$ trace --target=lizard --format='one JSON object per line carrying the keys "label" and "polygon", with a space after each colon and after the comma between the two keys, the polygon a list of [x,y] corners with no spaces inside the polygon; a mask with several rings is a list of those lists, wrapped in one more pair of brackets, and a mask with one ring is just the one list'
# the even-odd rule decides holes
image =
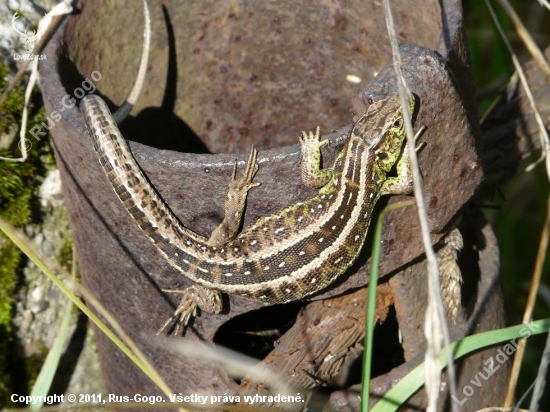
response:
{"label": "lizard", "polygon": [[[225,205],[225,217],[208,239],[185,227],[171,211],[148,181],[132,155],[104,101],[96,95],[88,95],[82,101],[80,107],[97,156],[107,178],[118,197],[143,234],[151,241],[169,264],[195,284],[183,290],[166,290],[182,294],[181,303],[159,332],[172,322],[176,321],[175,334],[197,314],[197,308],[211,314],[219,314],[223,308],[222,292],[270,304],[278,304],[298,300],[325,289],[351,266],[359,254],[365,240],[375,204],[381,196],[389,194],[409,194],[412,190],[412,176],[405,138],[404,119],[399,96],[394,95],[372,103],[351,128],[347,141],[331,168],[321,169],[321,149],[329,140],[320,141],[320,129],[299,136],[301,156],[301,178],[305,185],[320,189],[315,197],[296,203],[268,216],[262,217],[239,233],[239,228],[244,211],[248,191],[261,184],[252,181],[258,169],[257,150],[252,145],[243,175],[236,178],[237,161],[234,165]],[[411,93],[409,102],[411,117],[416,107],[415,97]],[[388,176],[394,166],[397,171],[397,176]]]}

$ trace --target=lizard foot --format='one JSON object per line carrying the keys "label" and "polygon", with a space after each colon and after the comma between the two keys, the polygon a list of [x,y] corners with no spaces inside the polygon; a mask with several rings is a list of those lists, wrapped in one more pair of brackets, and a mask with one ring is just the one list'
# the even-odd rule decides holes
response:
{"label": "lizard foot", "polygon": [[164,324],[158,331],[157,336],[165,330],[167,326],[175,321],[176,323],[173,335],[178,335],[180,329],[185,329],[191,317],[197,316],[197,307],[206,312],[212,314],[216,314],[220,313],[223,307],[222,298],[220,292],[202,287],[203,286],[195,285],[183,290],[174,290],[170,289],[162,291],[182,294],[180,302],[174,313]]}
{"label": "lizard foot", "polygon": [[256,187],[261,185],[261,183],[253,183],[252,181],[259,167],[257,161],[257,152],[256,148],[252,145],[247,163],[246,168],[242,176],[238,180],[236,177],[237,163],[235,162],[233,170],[232,180],[229,186],[229,193],[245,198],[247,193],[251,188]]}

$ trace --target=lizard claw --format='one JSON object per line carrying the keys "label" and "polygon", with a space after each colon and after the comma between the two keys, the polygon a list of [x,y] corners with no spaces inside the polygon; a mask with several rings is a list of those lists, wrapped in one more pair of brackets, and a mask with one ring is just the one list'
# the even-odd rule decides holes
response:
{"label": "lizard claw", "polygon": [[246,168],[243,174],[240,178],[236,179],[237,162],[234,164],[232,180],[230,184],[230,189],[238,192],[242,192],[246,193],[250,189],[261,185],[261,183],[253,183],[252,181],[259,168],[257,161],[257,151],[252,144],[248,160],[247,161]]}
{"label": "lizard claw", "polygon": [[179,293],[183,295],[181,301],[171,317],[169,318],[157,332],[159,336],[167,327],[167,326],[175,321],[175,326],[173,334],[176,337],[181,329],[185,329],[191,317],[197,315],[197,304],[193,299],[188,288],[184,290],[164,290],[162,291],[173,293]]}
{"label": "lizard claw", "polygon": [[307,133],[303,131],[301,136],[299,136],[300,146],[307,146],[315,148],[320,148],[329,143],[328,140],[319,141],[320,137],[320,127],[318,126],[315,133],[311,132]]}
{"label": "lizard claw", "polygon": [[418,141],[427,128],[426,126],[422,126],[415,135],[414,138],[416,145],[415,150],[417,153],[421,151],[427,144],[426,142],[422,142],[418,144]]}
{"label": "lizard claw", "polygon": [[157,336],[165,330],[169,324],[175,322],[174,336],[178,335],[179,331],[186,328],[191,318],[197,316],[197,306],[207,313],[216,314],[221,312],[223,305],[220,292],[197,285],[195,285],[183,290],[167,290],[163,289],[163,291],[173,293],[178,293],[182,295],[180,302],[174,313],[164,324],[158,331]]}

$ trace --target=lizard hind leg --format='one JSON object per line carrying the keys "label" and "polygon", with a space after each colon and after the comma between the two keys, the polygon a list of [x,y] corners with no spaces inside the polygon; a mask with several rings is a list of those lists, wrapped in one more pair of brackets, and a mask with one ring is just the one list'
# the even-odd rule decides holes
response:
{"label": "lizard hind leg", "polygon": [[[235,162],[225,203],[224,219],[212,233],[207,242],[210,246],[221,247],[234,239],[237,234],[245,208],[248,191],[252,188],[260,185],[260,183],[254,183],[253,179],[259,168],[257,161],[257,150],[252,145],[244,173],[237,179],[237,163]],[[180,328],[185,328],[191,317],[195,317],[197,313],[197,307],[210,314],[219,314],[223,308],[222,293],[196,284],[184,290],[164,290],[165,292],[178,293],[182,295],[180,302],[174,313],[165,323],[156,334],[160,334],[167,326],[175,321],[176,325],[174,335],[179,333]]]}
{"label": "lizard hind leg", "polygon": [[260,186],[261,183],[253,183],[252,181],[259,167],[257,161],[257,150],[252,146],[246,166],[245,170],[242,176],[236,178],[237,163],[234,164],[233,172],[225,202],[224,219],[212,233],[208,241],[211,246],[220,247],[235,238],[237,234],[245,208],[246,200],[248,191],[254,187]]}
{"label": "lizard hind leg", "polygon": [[222,296],[220,292],[197,285],[194,285],[183,290],[176,290],[164,289],[163,292],[178,293],[182,295],[180,302],[174,313],[157,332],[157,336],[165,330],[167,326],[175,321],[176,323],[174,331],[174,336],[178,335],[180,329],[185,329],[191,317],[195,317],[197,313],[197,307],[210,314],[218,314],[222,311],[223,305]]}

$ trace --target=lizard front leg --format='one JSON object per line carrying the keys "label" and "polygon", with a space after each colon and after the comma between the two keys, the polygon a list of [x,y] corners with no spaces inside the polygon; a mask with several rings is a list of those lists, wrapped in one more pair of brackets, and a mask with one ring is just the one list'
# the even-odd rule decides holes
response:
{"label": "lizard front leg", "polygon": [[[257,150],[252,146],[244,173],[240,178],[236,178],[237,163],[235,161],[231,180],[225,202],[224,219],[212,233],[208,240],[209,245],[220,248],[235,238],[238,233],[245,207],[247,194],[250,189],[261,184],[251,182],[258,169],[257,156]],[[219,314],[223,308],[222,296],[221,292],[198,285],[194,285],[184,290],[162,290],[166,292],[182,294],[180,303],[173,314],[156,334],[160,334],[172,321],[177,320],[174,336],[178,334],[180,328],[184,328],[192,316],[196,316],[197,307],[210,314]]]}
{"label": "lizard front leg", "polygon": [[303,132],[299,138],[301,149],[301,178],[304,185],[313,188],[320,188],[324,186],[332,179],[333,173],[333,169],[321,169],[321,147],[329,143],[329,141],[327,140],[320,141],[320,129],[318,126],[315,134]]}
{"label": "lizard front leg", "polygon": [[[381,195],[390,194],[395,195],[399,194],[408,195],[413,191],[413,179],[408,146],[408,142],[405,140],[401,156],[396,165],[397,173],[397,177],[391,177],[386,179],[381,189]],[[414,138],[416,143],[424,131],[426,127],[422,127],[416,134]],[[418,152],[426,145],[422,143],[415,146],[415,151]]]}

